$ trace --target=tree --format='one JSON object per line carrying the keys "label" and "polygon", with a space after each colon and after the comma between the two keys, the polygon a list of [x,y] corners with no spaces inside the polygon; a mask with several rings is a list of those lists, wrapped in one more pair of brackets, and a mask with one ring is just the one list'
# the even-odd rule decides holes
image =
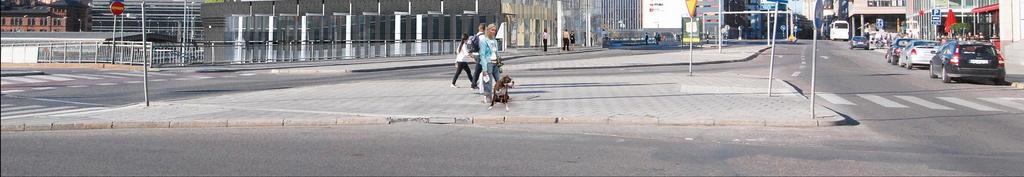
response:
{"label": "tree", "polygon": [[965,34],[966,31],[973,31],[973,27],[971,24],[965,23],[955,23],[955,24],[951,26],[951,31],[955,34]]}

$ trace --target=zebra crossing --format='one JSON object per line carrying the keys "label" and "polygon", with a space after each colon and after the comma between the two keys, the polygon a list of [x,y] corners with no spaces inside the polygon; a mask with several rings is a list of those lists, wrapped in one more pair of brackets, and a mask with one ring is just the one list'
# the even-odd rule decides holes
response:
{"label": "zebra crossing", "polygon": [[[105,73],[75,74],[58,74],[36,75],[25,76],[5,77],[0,78],[0,85],[36,84],[40,83],[57,82],[63,82],[81,80],[100,80],[113,79],[136,78],[144,76],[140,73],[109,72],[103,72]],[[157,73],[149,73],[153,76],[170,76],[168,77],[178,76],[178,74],[170,73]]]}
{"label": "zebra crossing", "polygon": [[49,107],[38,105],[29,105],[21,106],[9,104],[0,104],[0,119],[8,119],[25,118],[43,116],[47,116],[68,114],[77,113],[107,109],[107,107],[93,107],[67,106],[63,106]]}
{"label": "zebra crossing", "polygon": [[1015,112],[1024,111],[1024,98],[1010,97],[967,98],[963,98],[944,96],[928,97],[924,97],[905,95],[886,95],[864,94],[849,94],[817,93],[817,97],[835,105],[852,106],[876,106],[894,109],[916,109],[921,108],[935,110],[955,111],[956,110],[969,110],[989,112]]}

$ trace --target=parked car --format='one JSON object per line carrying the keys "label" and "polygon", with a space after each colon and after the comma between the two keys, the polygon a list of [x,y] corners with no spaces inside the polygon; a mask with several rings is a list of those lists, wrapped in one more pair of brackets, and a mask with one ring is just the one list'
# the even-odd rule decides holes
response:
{"label": "parked car", "polygon": [[1005,59],[995,50],[995,46],[989,43],[951,40],[942,45],[930,62],[930,71],[929,76],[932,78],[941,78],[944,83],[949,83],[953,81],[959,81],[959,78],[971,77],[976,78],[987,78],[991,79],[997,84],[1005,81]]}
{"label": "parked car", "polygon": [[931,58],[935,56],[936,51],[935,49],[939,42],[928,40],[915,40],[908,42],[909,44],[901,50],[902,54],[899,55],[898,63],[897,64],[901,67],[911,70],[916,66],[920,66],[929,65]]}
{"label": "parked car", "polygon": [[885,55],[887,62],[893,65],[896,65],[902,53],[902,49],[909,45],[909,41],[910,42],[915,39],[907,38],[899,38],[894,40],[889,44]]}
{"label": "parked car", "polygon": [[850,49],[861,48],[865,49],[866,50],[870,50],[869,44],[867,38],[863,36],[855,36],[850,39]]}

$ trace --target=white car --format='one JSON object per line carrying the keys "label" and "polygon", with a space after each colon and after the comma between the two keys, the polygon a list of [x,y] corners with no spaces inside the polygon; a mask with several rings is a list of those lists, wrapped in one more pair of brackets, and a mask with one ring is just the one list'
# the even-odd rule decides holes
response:
{"label": "white car", "polygon": [[924,40],[914,40],[901,51],[902,53],[898,62],[898,66],[912,70],[916,66],[926,66],[930,64],[930,61],[935,54],[936,48],[938,44],[936,41]]}

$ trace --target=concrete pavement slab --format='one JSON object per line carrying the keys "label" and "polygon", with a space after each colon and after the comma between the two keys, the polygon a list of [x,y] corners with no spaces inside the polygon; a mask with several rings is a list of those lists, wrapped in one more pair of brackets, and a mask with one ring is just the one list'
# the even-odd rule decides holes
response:
{"label": "concrete pavement slab", "polygon": [[[531,123],[567,123],[673,125],[714,125],[785,126],[836,125],[832,124],[817,124],[818,120],[811,119],[807,107],[809,101],[786,83],[775,79],[774,96],[768,98],[765,78],[710,75],[655,74],[644,75],[589,77],[517,77],[518,86],[509,92],[513,95],[510,112],[500,109],[487,110],[487,105],[480,102],[480,96],[469,90],[448,88],[431,80],[374,81],[232,94],[154,104],[147,108],[133,106],[110,110],[37,118],[30,120],[5,120],[4,123],[14,123],[79,120],[86,121],[172,121],[168,127],[184,127],[316,125],[327,125],[332,119],[339,125],[370,124],[387,124],[392,121],[387,117],[402,118],[429,117],[446,118],[471,117],[474,124]],[[816,117],[842,117],[822,107]],[[214,122],[189,122],[210,120]]]}

